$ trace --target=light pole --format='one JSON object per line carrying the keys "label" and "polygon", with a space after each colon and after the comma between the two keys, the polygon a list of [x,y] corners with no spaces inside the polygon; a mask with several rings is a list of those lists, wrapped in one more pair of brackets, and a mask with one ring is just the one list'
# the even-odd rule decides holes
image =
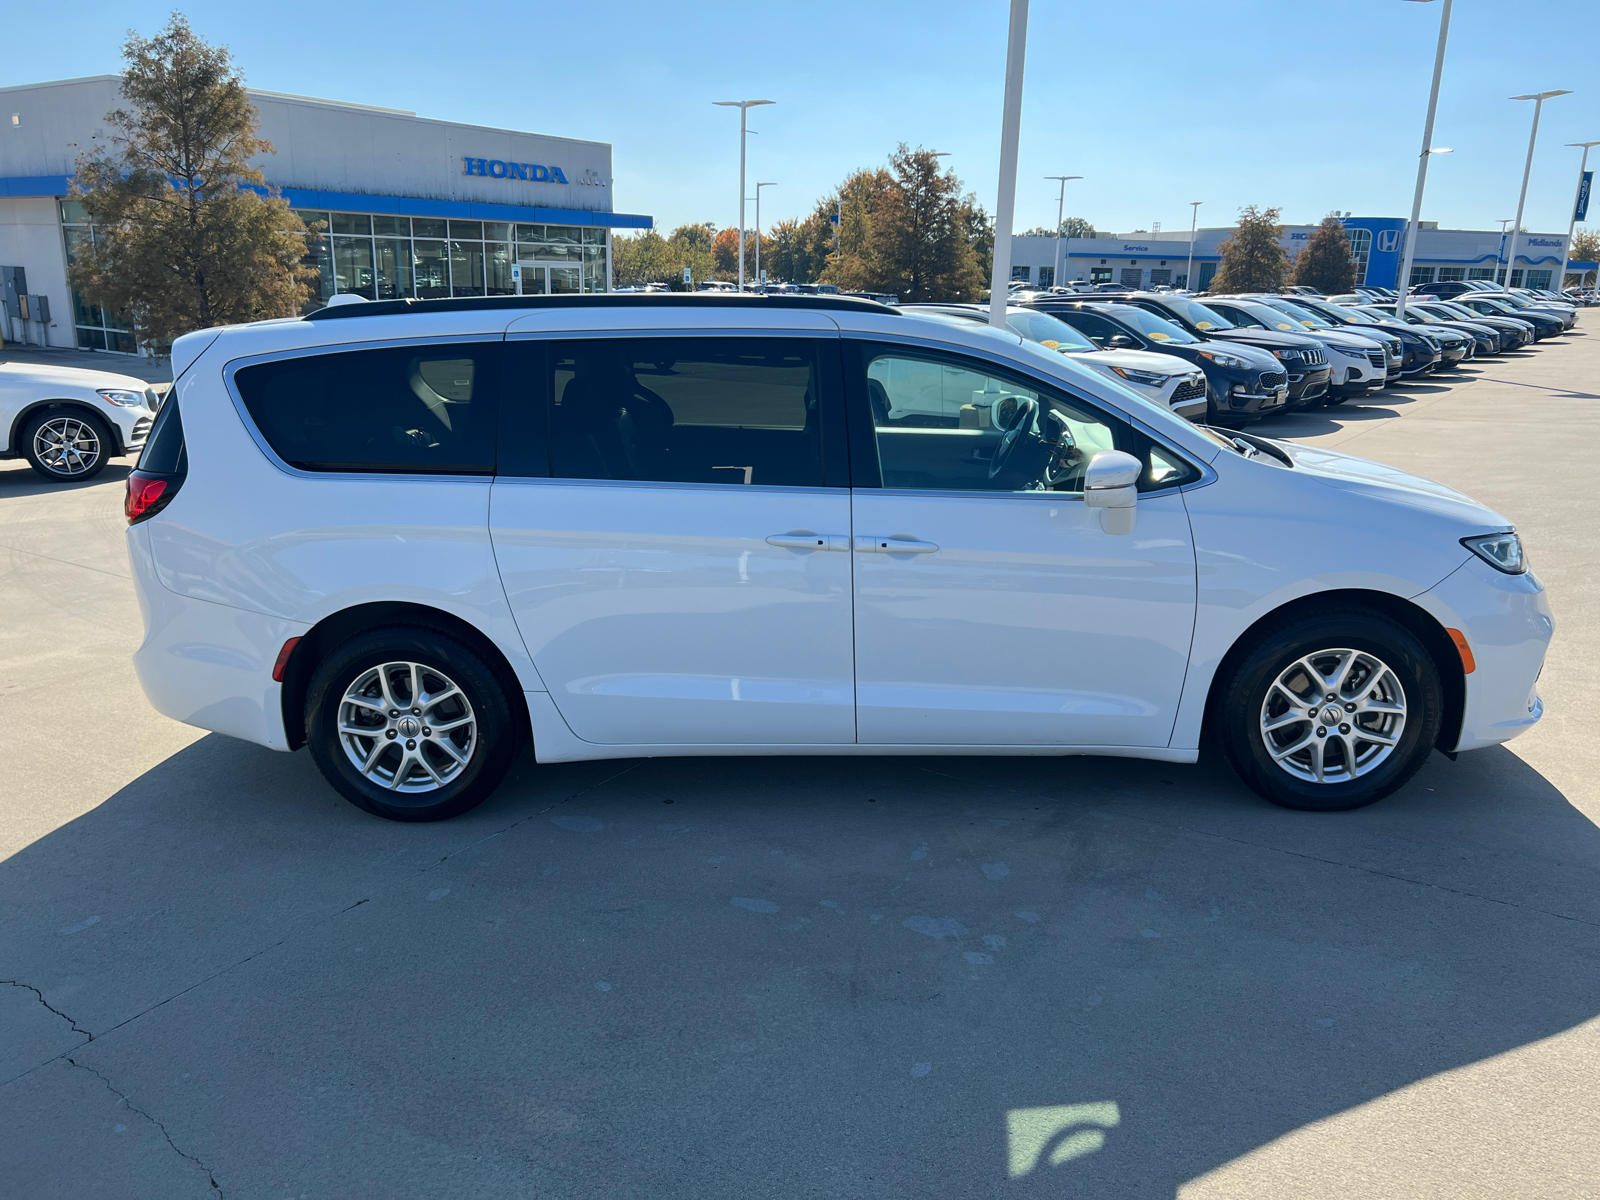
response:
{"label": "light pole", "polygon": [[1516,252],[1517,241],[1522,225],[1526,194],[1534,152],[1542,104],[1545,99],[1571,94],[1570,90],[1559,89],[1512,97],[1513,100],[1535,100],[1535,106],[1525,167],[1517,211],[1511,228],[1509,245],[1506,250],[1506,260],[1504,286],[1508,290],[1512,287],[1511,278]]}
{"label": "light pole", "polygon": [[762,284],[760,262],[760,241],[762,234],[762,228],[760,216],[760,192],[763,187],[776,185],[772,181],[758,182],[755,186],[756,218],[755,276],[758,284]]}
{"label": "light pole", "polygon": [[747,112],[750,107],[773,104],[772,100],[756,99],[757,100],[718,101],[713,103],[719,106],[739,107],[741,114],[740,159],[739,188],[740,195],[739,208],[739,273],[738,287],[740,291],[744,291],[745,191]]}
{"label": "light pole", "polygon": [[1435,153],[1448,153],[1448,150],[1435,151],[1431,145],[1453,0],[1443,0],[1439,33],[1413,202],[1399,275],[1396,281],[1397,300],[1396,315],[1403,320],[1415,247],[1429,159]]}
{"label": "light pole", "polygon": [[1499,266],[1499,262],[1504,256],[1508,231],[1512,221],[1512,218],[1497,219],[1502,226],[1502,236],[1497,256],[1497,271]]}
{"label": "light pole", "polygon": [[1006,309],[1008,303],[1017,163],[1029,0],[1011,0],[1010,9],[996,214],[995,242],[991,280],[989,324],[1000,329],[1006,329]]}
{"label": "light pole", "polygon": [[[1583,184],[1589,149],[1600,144],[1600,140],[1591,142],[1565,144],[1570,148],[1583,148],[1583,153],[1569,226],[1560,273],[1557,278],[1555,291],[1564,294],[1565,288],[1565,277],[1567,265],[1570,260],[1570,249],[1577,219],[1578,206],[1582,196]],[[1579,289],[1582,287],[1582,273],[1580,273]]]}
{"label": "light pole", "polygon": [[1189,241],[1189,251],[1185,277],[1185,289],[1191,293],[1195,292],[1193,277],[1193,261],[1198,209],[1204,201],[1190,202],[1192,207],[1191,234]]}
{"label": "light pole", "polygon": [[1047,176],[1046,179],[1059,181],[1058,212],[1058,219],[1056,229],[1056,252],[1052,286],[1057,286],[1061,284],[1062,262],[1062,225],[1064,214],[1064,183],[1071,180],[1081,180],[1082,176]]}

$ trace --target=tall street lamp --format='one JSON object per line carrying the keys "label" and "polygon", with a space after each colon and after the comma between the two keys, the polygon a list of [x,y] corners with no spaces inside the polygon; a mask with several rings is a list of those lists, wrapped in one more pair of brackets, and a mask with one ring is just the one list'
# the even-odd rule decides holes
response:
{"label": "tall street lamp", "polygon": [[1542,104],[1545,99],[1571,94],[1571,90],[1559,89],[1510,98],[1517,101],[1535,100],[1535,106],[1525,167],[1517,211],[1511,227],[1509,245],[1506,251],[1504,286],[1509,290],[1511,286],[1511,275],[1516,255],[1517,240],[1521,231],[1526,195],[1534,152]]}
{"label": "tall street lamp", "polygon": [[754,100],[741,100],[719,101],[713,103],[719,106],[738,107],[741,113],[740,160],[739,187],[740,198],[739,205],[739,277],[738,286],[740,291],[744,290],[745,187],[747,126],[747,112],[750,107],[773,104],[772,100],[756,99]]}
{"label": "tall street lamp", "polygon": [[[1583,154],[1578,176],[1578,180],[1561,267],[1555,290],[1564,293],[1567,264],[1570,260],[1570,250],[1580,203],[1584,204],[1586,216],[1587,206],[1583,196],[1583,187],[1589,148],[1600,145],[1600,141],[1565,144],[1570,148],[1583,148]],[[1579,287],[1582,288],[1582,274],[1580,273]]]}
{"label": "tall street lamp", "polygon": [[1062,264],[1062,225],[1064,214],[1064,183],[1071,180],[1081,180],[1082,176],[1047,176],[1046,179],[1059,181],[1058,212],[1058,219],[1056,229],[1056,252],[1052,286],[1057,286],[1061,284]]}
{"label": "tall street lamp", "polygon": [[760,241],[762,234],[762,227],[760,215],[760,192],[763,187],[776,185],[773,181],[758,182],[755,186],[756,218],[755,276],[758,284],[763,283],[760,265]]}
{"label": "tall street lamp", "polygon": [[1191,202],[1192,209],[1191,232],[1189,243],[1188,261],[1185,277],[1185,289],[1190,292],[1195,292],[1193,277],[1193,259],[1197,221],[1198,207],[1202,205],[1203,201]]}
{"label": "tall street lamp", "polygon": [[996,328],[1005,329],[1009,290],[1016,177],[1029,0],[1011,0],[1010,9],[996,216],[995,243],[992,272],[989,323]]}
{"label": "tall street lamp", "polygon": [[1432,149],[1432,138],[1453,0],[1443,0],[1438,40],[1411,214],[1407,227],[1406,239],[1399,276],[1396,281],[1397,300],[1396,315],[1403,320],[1424,191],[1428,163],[1432,153],[1449,153]]}

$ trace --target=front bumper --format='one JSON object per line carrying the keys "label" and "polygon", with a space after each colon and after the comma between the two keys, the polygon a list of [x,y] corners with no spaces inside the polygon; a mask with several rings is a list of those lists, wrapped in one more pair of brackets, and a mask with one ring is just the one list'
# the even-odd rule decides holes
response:
{"label": "front bumper", "polygon": [[1462,632],[1475,660],[1475,670],[1465,676],[1465,700],[1461,729],[1454,750],[1470,750],[1508,741],[1538,722],[1544,711],[1536,686],[1553,632],[1553,622],[1546,594],[1540,581],[1531,572],[1520,576],[1504,575],[1474,556],[1434,588],[1415,599],[1447,628]]}

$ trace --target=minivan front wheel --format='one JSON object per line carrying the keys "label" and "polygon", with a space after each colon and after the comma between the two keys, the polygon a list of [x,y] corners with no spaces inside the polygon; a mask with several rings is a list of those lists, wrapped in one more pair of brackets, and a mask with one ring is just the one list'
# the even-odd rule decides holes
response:
{"label": "minivan front wheel", "polygon": [[396,821],[432,821],[452,817],[479,805],[502,781],[513,755],[516,728],[505,691],[493,672],[473,650],[447,636],[420,627],[372,630],[338,647],[317,666],[308,690],[307,743],[321,772],[342,795],[365,811]]}
{"label": "minivan front wheel", "polygon": [[1217,715],[1220,735],[1229,760],[1243,780],[1262,796],[1286,807],[1316,811],[1341,811],[1369,805],[1398,789],[1418,770],[1435,744],[1442,712],[1442,692],[1436,667],[1422,644],[1405,628],[1378,613],[1306,613],[1264,633],[1231,673]]}

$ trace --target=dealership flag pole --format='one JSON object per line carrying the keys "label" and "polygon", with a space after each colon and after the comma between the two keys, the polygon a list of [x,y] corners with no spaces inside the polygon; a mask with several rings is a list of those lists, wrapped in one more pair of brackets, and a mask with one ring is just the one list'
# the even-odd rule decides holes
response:
{"label": "dealership flag pole", "polygon": [[1432,139],[1453,0],[1443,0],[1440,28],[1412,208],[1400,269],[1395,285],[1397,293],[1396,316],[1403,320],[1414,254],[1429,158],[1433,154]]}
{"label": "dealership flag pole", "polygon": [[738,256],[739,260],[738,279],[738,289],[743,292],[745,276],[744,266],[745,258],[745,201],[747,122],[747,111],[749,107],[776,103],[770,100],[758,99],[754,100],[712,102],[717,106],[740,107],[741,117],[739,188],[740,197],[739,204]]}
{"label": "dealership flag pole", "polygon": [[[1555,291],[1564,294],[1566,269],[1570,258],[1570,250],[1576,223],[1579,219],[1579,207],[1582,205],[1586,219],[1588,198],[1584,194],[1584,181],[1589,148],[1600,144],[1600,140],[1591,142],[1566,144],[1570,148],[1583,148],[1583,154],[1569,227],[1560,273],[1557,278]],[[1579,288],[1582,288],[1582,273],[1580,273]]]}
{"label": "dealership flag pole", "polygon": [[1011,0],[1004,100],[989,319],[991,326],[1005,329],[1011,269],[1012,241],[1021,106],[1028,12],[1028,0]]}
{"label": "dealership flag pole", "polygon": [[1559,89],[1533,94],[1510,97],[1514,100],[1535,100],[1535,107],[1517,212],[1510,230],[1510,240],[1505,252],[1506,258],[1503,285],[1506,290],[1510,290],[1518,237],[1522,229],[1522,219],[1542,106],[1544,99],[1571,94],[1570,90]]}

